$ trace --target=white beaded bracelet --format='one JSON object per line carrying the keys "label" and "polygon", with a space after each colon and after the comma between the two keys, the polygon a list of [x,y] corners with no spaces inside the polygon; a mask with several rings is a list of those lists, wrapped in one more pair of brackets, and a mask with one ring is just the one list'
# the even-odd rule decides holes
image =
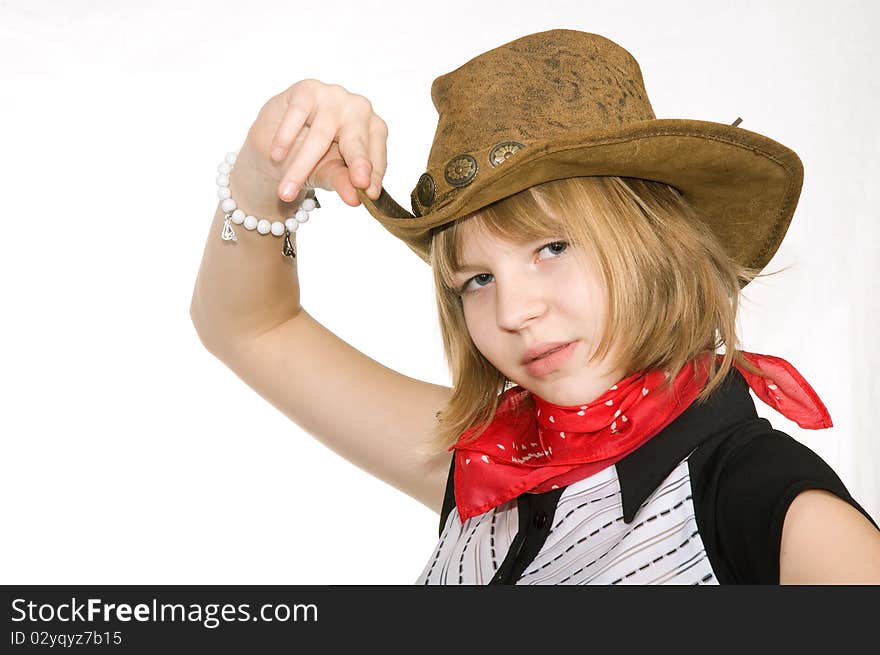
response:
{"label": "white beaded bracelet", "polygon": [[321,208],[313,189],[308,189],[305,197],[300,207],[295,214],[284,221],[271,221],[248,215],[238,207],[236,201],[231,198],[231,192],[229,188],[229,177],[237,157],[237,151],[227,153],[224,159],[218,166],[218,174],[216,178],[218,189],[218,196],[221,201],[220,205],[225,214],[224,224],[221,234],[221,238],[226,241],[237,241],[237,237],[232,227],[232,223],[239,225],[243,224],[246,230],[255,230],[262,235],[271,234],[285,237],[282,252],[285,256],[297,257],[289,238],[291,232],[295,232],[301,223],[308,221],[309,213],[316,208]]}

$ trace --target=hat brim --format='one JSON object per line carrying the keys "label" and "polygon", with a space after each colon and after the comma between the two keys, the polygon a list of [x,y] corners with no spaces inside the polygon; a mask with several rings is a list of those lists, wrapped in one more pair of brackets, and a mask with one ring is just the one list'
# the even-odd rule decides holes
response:
{"label": "hat brim", "polygon": [[469,186],[459,188],[448,203],[419,218],[402,207],[384,190],[375,202],[358,188],[359,198],[370,213],[392,234],[406,243],[422,260],[429,263],[430,229],[470,214],[487,205],[541,182],[580,176],[626,176],[662,182],[678,189],[733,257],[746,266],[763,269],[779,247],[792,218],[803,183],[803,164],[794,151],[763,135],[726,124],[687,119],[653,119],[600,130],[571,131],[563,137],[529,143],[497,167],[483,166]]}

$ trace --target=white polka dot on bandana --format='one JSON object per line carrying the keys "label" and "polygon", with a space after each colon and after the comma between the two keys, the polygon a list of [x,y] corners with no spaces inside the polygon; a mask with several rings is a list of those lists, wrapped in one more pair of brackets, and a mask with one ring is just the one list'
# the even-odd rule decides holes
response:
{"label": "white polka dot on bandana", "polygon": [[489,459],[487,455],[486,456],[485,454],[481,456],[481,460],[486,463],[489,463]]}
{"label": "white polka dot on bandana", "polygon": [[611,399],[605,402],[607,403],[604,403],[608,406],[612,406],[613,404],[613,400]]}

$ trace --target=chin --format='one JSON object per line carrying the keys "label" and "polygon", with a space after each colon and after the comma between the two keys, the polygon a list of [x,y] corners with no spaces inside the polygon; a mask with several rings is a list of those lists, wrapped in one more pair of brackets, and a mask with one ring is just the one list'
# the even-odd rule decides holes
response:
{"label": "chin", "polygon": [[540,388],[536,388],[532,391],[547,402],[566,407],[578,406],[595,400],[599,393],[584,388],[583,383],[579,384],[577,379],[569,376],[565,376],[552,380],[547,380]]}

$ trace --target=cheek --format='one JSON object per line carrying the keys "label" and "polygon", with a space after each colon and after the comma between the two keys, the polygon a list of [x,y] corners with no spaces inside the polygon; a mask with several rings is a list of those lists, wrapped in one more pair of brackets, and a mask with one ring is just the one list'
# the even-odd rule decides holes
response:
{"label": "cheek", "polygon": [[601,329],[606,319],[606,299],[603,288],[596,280],[586,279],[580,276],[567,276],[557,287],[559,292],[554,296],[559,307],[569,316],[574,318],[592,332]]}
{"label": "cheek", "polygon": [[472,340],[482,352],[483,343],[490,341],[488,334],[488,329],[486,320],[481,316],[479,312],[475,312],[471,310],[465,309],[464,314],[465,323]]}
{"label": "cheek", "polygon": [[593,287],[580,277],[572,275],[566,275],[557,280],[553,286],[552,297],[555,303],[569,311],[585,313],[595,306],[596,300]]}
{"label": "cheek", "polygon": [[495,331],[494,322],[489,320],[480,313],[466,310],[464,313],[465,322],[471,339],[478,351],[488,360],[494,365],[496,365],[499,343],[497,332]]}

